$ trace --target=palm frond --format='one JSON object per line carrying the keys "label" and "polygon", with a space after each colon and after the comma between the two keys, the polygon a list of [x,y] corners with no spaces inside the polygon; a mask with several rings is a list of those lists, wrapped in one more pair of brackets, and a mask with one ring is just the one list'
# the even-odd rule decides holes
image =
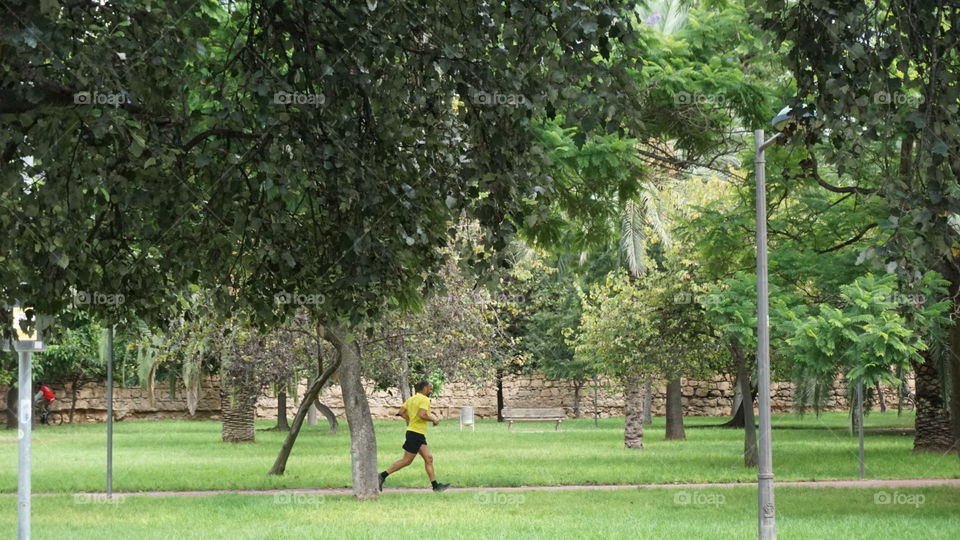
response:
{"label": "palm frond", "polygon": [[627,262],[628,269],[632,275],[640,275],[646,271],[646,233],[644,229],[644,210],[635,200],[628,200],[624,206],[621,215],[621,226],[620,245]]}
{"label": "palm frond", "polygon": [[672,244],[673,240],[669,219],[665,218],[660,206],[659,189],[651,184],[646,184],[641,194],[641,199],[644,205],[644,219],[646,223],[653,231],[660,242],[665,248],[669,248]]}
{"label": "palm frond", "polygon": [[657,1],[646,2],[644,6],[637,10],[641,21],[655,28],[665,34],[672,34],[683,28],[687,21],[687,14],[689,10],[689,6],[694,3],[689,0],[661,0]]}

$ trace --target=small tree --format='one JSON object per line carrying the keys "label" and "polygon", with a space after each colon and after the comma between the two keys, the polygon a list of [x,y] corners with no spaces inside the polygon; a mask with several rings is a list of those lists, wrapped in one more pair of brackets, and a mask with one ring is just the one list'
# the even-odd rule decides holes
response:
{"label": "small tree", "polygon": [[[753,408],[755,394],[751,380],[755,370],[757,342],[756,333],[757,324],[756,305],[756,278],[754,274],[739,272],[732,277],[706,287],[700,299],[706,311],[706,317],[715,334],[730,353],[742,398],[741,405],[744,423],[744,465],[754,468],[757,464],[756,427]],[[774,284],[770,284],[770,329],[779,336],[784,326],[779,322],[784,316],[785,306],[795,304],[793,296],[781,292]]]}
{"label": "small tree", "polygon": [[[794,359],[794,376],[798,389],[798,403],[804,407],[812,404],[818,413],[838,374],[844,375],[851,389],[859,383],[868,388],[878,383],[901,384],[895,374],[925,360],[920,354],[930,346],[917,326],[927,328],[922,333],[931,333],[933,328],[946,326],[950,322],[945,316],[950,307],[944,288],[946,282],[932,271],[923,278],[930,297],[898,294],[897,275],[887,274],[879,278],[869,273],[842,287],[839,307],[822,304],[816,314],[792,320],[793,336],[786,340]],[[910,313],[910,319],[903,314],[904,310]]]}
{"label": "small tree", "polygon": [[399,388],[402,400],[409,398],[416,378],[459,378],[474,381],[490,375],[495,361],[505,346],[503,324],[496,316],[494,302],[488,291],[471,283],[469,275],[462,267],[462,258],[456,249],[458,240],[466,236],[480,234],[475,224],[461,223],[455,236],[442,251],[446,263],[426,279],[437,283],[433,291],[422,290],[425,299],[422,305],[412,309],[395,309],[386,313],[375,322],[369,324],[360,342],[364,357],[366,373],[375,380],[380,388]]}
{"label": "small tree", "polygon": [[575,342],[575,354],[581,361],[595,364],[600,371],[617,378],[623,383],[625,392],[625,423],[624,440],[626,448],[643,449],[643,378],[657,371],[657,367],[647,354],[646,344],[656,331],[652,322],[654,307],[649,304],[645,291],[636,286],[626,272],[618,271],[610,274],[607,279],[582,296],[583,312],[581,322],[581,331]]}

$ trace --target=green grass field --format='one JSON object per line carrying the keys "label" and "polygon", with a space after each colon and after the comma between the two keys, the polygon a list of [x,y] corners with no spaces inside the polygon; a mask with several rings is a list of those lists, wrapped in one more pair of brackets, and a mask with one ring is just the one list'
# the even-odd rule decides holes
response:
{"label": "green grass field", "polygon": [[[347,495],[235,495],[160,497],[121,494],[111,502],[80,493],[104,490],[105,425],[41,426],[34,432],[33,491],[53,493],[32,498],[33,538],[334,538],[657,538],[747,538],[756,536],[756,490],[753,486],[699,489],[629,488],[613,491],[498,491],[430,493],[384,493],[379,501],[357,501]],[[719,418],[688,418],[687,442],[664,442],[662,418],[646,431],[645,451],[628,451],[622,447],[622,419],[602,419],[597,429],[591,420],[569,420],[558,433],[548,424],[518,424],[510,433],[503,424],[483,420],[474,431],[460,432],[455,420],[446,421],[428,434],[440,479],[461,486],[497,486],[755,481],[757,471],[741,466],[742,431],[707,427],[724,421]],[[345,424],[337,436],[326,435],[324,424],[304,429],[282,478],[266,475],[284,436],[274,431],[257,431],[258,443],[233,445],[220,443],[218,422],[144,421],[115,424],[115,491],[346,487],[350,480],[349,439]],[[777,487],[778,537],[790,539],[908,537],[930,539],[960,537],[960,489],[948,487],[886,489],[781,487]],[[774,463],[777,480],[851,479],[857,476],[857,439],[847,433],[844,413],[821,416],[778,415],[774,419]],[[960,478],[960,460],[954,455],[911,454],[913,415],[872,414],[867,418],[867,478]],[[16,529],[16,433],[0,432],[0,503],[0,536],[11,537]],[[401,422],[376,421],[381,468],[399,457],[404,426]],[[422,487],[427,484],[420,461],[391,477],[386,487]],[[274,422],[262,421],[257,428],[269,428]]]}
{"label": "green grass field", "polygon": [[[719,424],[722,418],[689,418],[686,441],[663,441],[663,420],[658,418],[646,432],[644,451],[625,450],[622,443],[622,418],[602,419],[597,429],[591,420],[567,420],[559,433],[546,423],[517,424],[510,433],[504,424],[482,420],[475,432],[459,430],[456,420],[448,420],[428,433],[440,480],[459,486],[495,486],[756,481],[756,471],[742,467],[742,432],[738,430],[698,427]],[[337,436],[327,435],[323,424],[303,430],[282,477],[267,476],[284,435],[270,431],[257,431],[258,442],[251,444],[227,444],[219,442],[219,423],[180,421],[116,422],[114,440],[114,490],[120,491],[202,489],[345,487],[350,483],[349,438],[345,424]],[[846,414],[815,416],[778,415],[774,419],[774,465],[777,480],[850,479],[857,476],[857,439],[846,432]],[[33,491],[60,493],[104,490],[105,425],[39,426],[33,436]],[[904,431],[914,423],[911,415],[873,413],[867,417],[866,461],[868,478],[960,478],[960,461],[957,457],[910,453],[913,437]],[[400,457],[404,424],[396,421],[376,421],[381,469]],[[0,469],[0,492],[16,492],[16,431],[0,431],[0,460],[7,465]],[[388,487],[423,487],[427,482],[419,459],[412,466],[390,477]],[[262,421],[257,428],[271,427],[272,421]]]}
{"label": "green grass field", "polygon": [[[207,497],[164,497],[128,496],[113,503],[79,502],[69,495],[35,497],[33,505],[33,531],[35,539],[103,539],[108,538],[171,539],[335,538],[339,539],[516,538],[573,539],[586,538],[727,539],[756,537],[756,490],[744,487],[686,491],[675,489],[631,489],[610,492],[590,491],[567,492],[475,493],[466,492],[386,494],[378,501],[358,502],[347,496],[306,496],[288,499],[271,495],[226,495]],[[778,538],[819,540],[838,538],[875,540],[879,538],[956,539],[960,528],[960,490],[947,488],[902,489],[901,504],[876,504],[877,489],[777,488]],[[9,539],[16,527],[15,497],[0,497],[0,531]]]}

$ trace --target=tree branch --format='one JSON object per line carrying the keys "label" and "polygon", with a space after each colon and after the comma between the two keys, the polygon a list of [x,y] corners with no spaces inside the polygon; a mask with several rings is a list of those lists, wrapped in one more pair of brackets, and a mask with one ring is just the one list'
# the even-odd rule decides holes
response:
{"label": "tree branch", "polygon": [[239,131],[228,129],[216,128],[214,129],[209,129],[198,134],[185,143],[182,147],[184,152],[188,152],[195,146],[210,136],[218,136],[232,138],[238,138],[251,139],[256,137],[255,135]]}
{"label": "tree branch", "polygon": [[865,234],[870,230],[878,226],[876,223],[869,225],[859,233],[850,239],[846,241],[829,248],[822,250],[816,250],[817,253],[822,254],[839,250],[852,244],[862,239]]}
{"label": "tree branch", "polygon": [[873,195],[877,193],[877,190],[873,190],[862,188],[858,186],[835,186],[824,181],[819,173],[818,165],[813,149],[808,147],[809,157],[800,163],[801,168],[813,178],[823,188],[835,193],[848,194],[850,193],[862,195]]}

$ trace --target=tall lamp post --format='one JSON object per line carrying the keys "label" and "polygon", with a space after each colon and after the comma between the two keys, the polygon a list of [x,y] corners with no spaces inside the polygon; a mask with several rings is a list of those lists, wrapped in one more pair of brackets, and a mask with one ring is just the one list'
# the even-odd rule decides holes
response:
{"label": "tall lamp post", "polygon": [[[784,136],[783,129],[792,124],[795,118],[790,107],[784,107],[772,121],[772,127],[779,132],[765,140],[764,130],[755,130],[756,202],[757,284],[758,346],[757,354],[758,370],[759,440],[758,471],[758,531],[760,540],[776,540],[776,528],[772,455],[769,342],[768,268],[767,245],[767,223],[765,181],[765,149]],[[813,117],[812,111],[801,112],[801,117]]]}
{"label": "tall lamp post", "polygon": [[758,504],[759,536],[760,540],[774,540],[776,536],[776,529],[772,457],[770,394],[769,331],[766,195],[765,190],[765,149],[781,137],[782,133],[777,133],[766,141],[763,129],[755,131],[756,201],[757,284],[758,344],[757,356],[758,368],[759,442],[758,469]]}

